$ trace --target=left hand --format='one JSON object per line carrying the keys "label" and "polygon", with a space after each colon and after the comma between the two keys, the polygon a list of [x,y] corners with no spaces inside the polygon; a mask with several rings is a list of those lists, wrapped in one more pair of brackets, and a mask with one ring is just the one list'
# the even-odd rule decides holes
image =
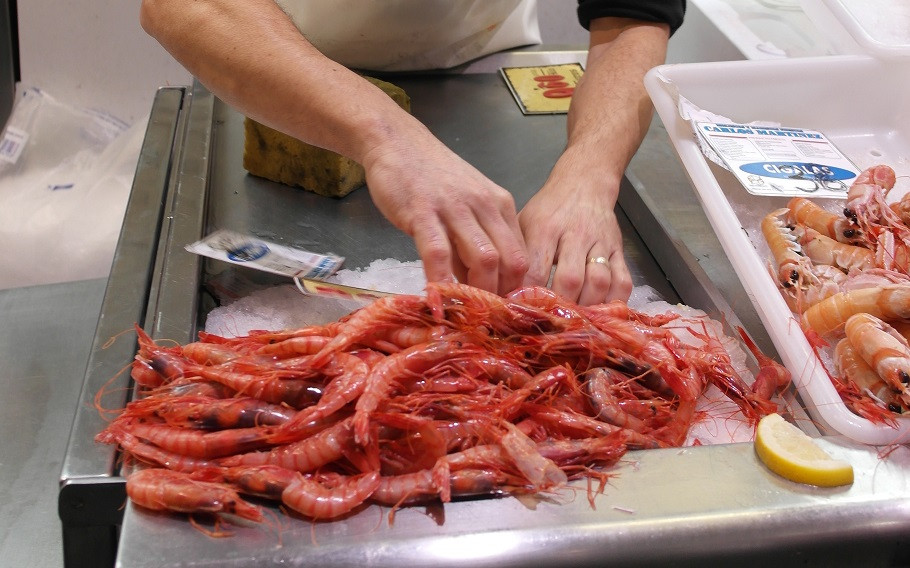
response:
{"label": "left hand", "polygon": [[[623,255],[622,238],[614,210],[623,173],[649,128],[653,110],[642,80],[647,70],[664,61],[669,33],[668,24],[605,17],[591,20],[591,41],[584,72],[575,89],[567,118],[567,145],[543,187],[518,214],[529,257],[529,269],[523,282],[528,285],[547,285],[552,266],[556,266],[551,289],[566,298],[587,305],[613,300],[627,300],[632,291],[632,279]],[[592,259],[606,259],[603,264]]]}
{"label": "left hand", "polygon": [[[584,305],[590,305],[616,299],[627,300],[632,290],[632,279],[624,258],[622,237],[614,210],[618,182],[612,187],[603,187],[604,180],[582,179],[569,173],[557,164],[543,188],[529,201],[519,214],[519,223],[525,238],[531,266],[525,278],[525,284],[547,285],[552,266],[556,266],[551,287],[555,293]],[[601,257],[606,259],[606,265],[588,260]]]}

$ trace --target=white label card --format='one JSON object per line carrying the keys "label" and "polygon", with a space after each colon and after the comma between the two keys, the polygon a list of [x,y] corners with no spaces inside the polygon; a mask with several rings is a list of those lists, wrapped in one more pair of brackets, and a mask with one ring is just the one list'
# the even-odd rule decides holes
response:
{"label": "white label card", "polygon": [[193,253],[259,270],[290,277],[299,277],[320,280],[332,275],[344,262],[344,258],[336,255],[315,253],[273,243],[247,235],[227,230],[219,230],[199,241],[186,246],[186,250]]}
{"label": "white label card", "polygon": [[850,186],[860,172],[852,162],[848,159],[820,132],[796,128],[768,127],[730,123],[698,122],[696,132],[717,154],[750,194],[765,196],[804,196],[820,198],[844,198]]}

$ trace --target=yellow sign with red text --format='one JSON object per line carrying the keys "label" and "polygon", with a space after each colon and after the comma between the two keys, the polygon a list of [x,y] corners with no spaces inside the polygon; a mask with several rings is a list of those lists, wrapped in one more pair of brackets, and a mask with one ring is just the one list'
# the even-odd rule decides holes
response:
{"label": "yellow sign with red text", "polygon": [[502,68],[501,73],[520,108],[524,114],[556,114],[568,112],[572,95],[583,73],[583,68],[580,63],[565,64],[531,67],[518,67]]}

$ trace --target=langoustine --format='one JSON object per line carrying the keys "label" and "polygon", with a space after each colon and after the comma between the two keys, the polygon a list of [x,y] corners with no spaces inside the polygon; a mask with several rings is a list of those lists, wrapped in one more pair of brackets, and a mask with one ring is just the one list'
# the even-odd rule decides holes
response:
{"label": "langoustine", "polygon": [[[833,368],[826,369],[841,397],[854,412],[874,422],[894,424],[894,417],[910,409],[906,383],[892,377],[883,377],[884,369],[875,366],[892,347],[882,326],[910,320],[910,230],[905,223],[910,206],[908,197],[889,205],[886,198],[896,182],[895,170],[884,164],[863,170],[849,189],[841,215],[831,212],[804,198],[792,198],[786,208],[770,212],[762,221],[761,228],[774,262],[771,272],[790,309],[799,315],[802,326],[815,350],[832,348]],[[859,328],[877,340],[862,343]],[[847,324],[852,318],[853,324],[848,332]],[[873,326],[867,315],[877,322]]]}

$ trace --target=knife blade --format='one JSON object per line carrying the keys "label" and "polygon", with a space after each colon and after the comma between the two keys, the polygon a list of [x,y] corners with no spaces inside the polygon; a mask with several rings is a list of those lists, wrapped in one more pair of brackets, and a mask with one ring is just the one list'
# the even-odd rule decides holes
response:
{"label": "knife blade", "polygon": [[358,301],[367,303],[385,297],[400,295],[395,293],[362,288],[335,283],[307,278],[298,276],[293,279],[302,293],[309,295],[316,295],[326,297],[332,297],[337,299]]}

